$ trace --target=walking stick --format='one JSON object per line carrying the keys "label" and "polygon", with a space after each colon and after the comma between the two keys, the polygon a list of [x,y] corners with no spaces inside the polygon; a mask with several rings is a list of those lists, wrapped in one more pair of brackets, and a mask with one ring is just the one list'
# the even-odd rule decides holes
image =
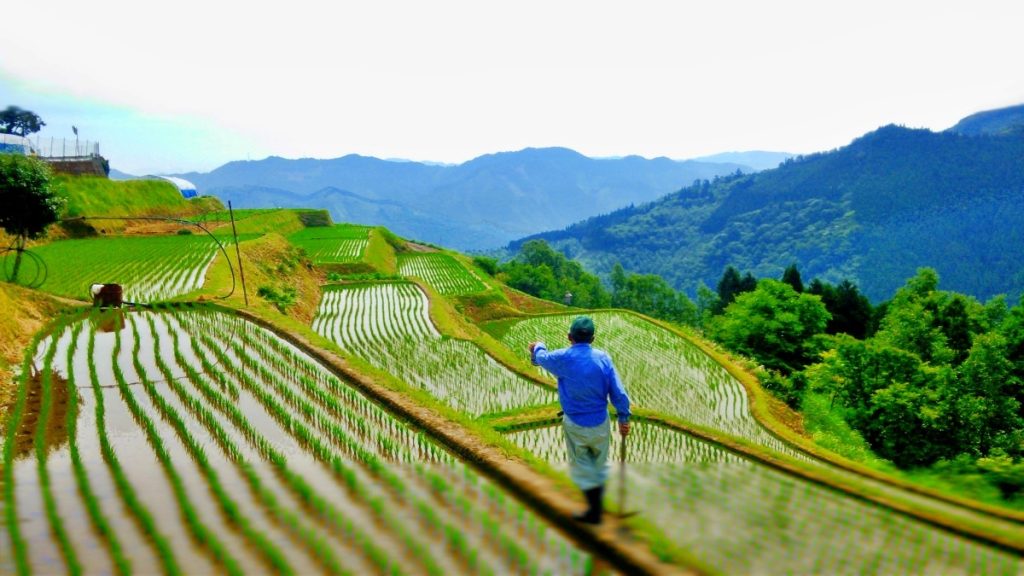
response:
{"label": "walking stick", "polygon": [[624,519],[636,515],[636,511],[626,512],[626,454],[627,453],[626,442],[628,435],[621,437],[620,453],[619,504],[619,518]]}

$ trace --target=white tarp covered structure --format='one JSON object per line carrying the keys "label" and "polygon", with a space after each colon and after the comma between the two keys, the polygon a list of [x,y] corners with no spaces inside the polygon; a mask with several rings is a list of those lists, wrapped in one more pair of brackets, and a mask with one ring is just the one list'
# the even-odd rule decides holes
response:
{"label": "white tarp covered structure", "polygon": [[0,153],[33,154],[35,150],[30,140],[21,136],[9,134],[0,134]]}
{"label": "white tarp covered structure", "polygon": [[169,176],[157,176],[159,178],[170,182],[176,186],[183,197],[188,198],[196,197],[198,195],[195,185],[189,181],[181,178]]}

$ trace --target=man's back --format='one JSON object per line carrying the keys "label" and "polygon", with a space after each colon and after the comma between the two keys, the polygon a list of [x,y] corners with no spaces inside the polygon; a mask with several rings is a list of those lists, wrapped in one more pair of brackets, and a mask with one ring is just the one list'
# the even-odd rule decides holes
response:
{"label": "man's back", "polygon": [[582,426],[596,426],[604,422],[607,416],[607,405],[609,397],[620,413],[629,414],[628,399],[609,355],[603,351],[593,348],[589,343],[575,343],[571,347],[548,352],[543,344],[539,344],[534,350],[533,361],[546,369],[557,377],[559,397],[564,412],[575,423]]}

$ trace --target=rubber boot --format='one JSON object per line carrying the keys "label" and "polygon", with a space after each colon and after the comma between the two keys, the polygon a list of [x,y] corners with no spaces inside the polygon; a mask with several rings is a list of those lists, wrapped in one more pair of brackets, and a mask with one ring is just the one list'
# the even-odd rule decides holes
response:
{"label": "rubber boot", "polygon": [[602,515],[603,505],[603,496],[604,486],[600,486],[583,491],[588,503],[588,509],[584,512],[574,515],[573,518],[579,522],[591,524],[600,524]]}

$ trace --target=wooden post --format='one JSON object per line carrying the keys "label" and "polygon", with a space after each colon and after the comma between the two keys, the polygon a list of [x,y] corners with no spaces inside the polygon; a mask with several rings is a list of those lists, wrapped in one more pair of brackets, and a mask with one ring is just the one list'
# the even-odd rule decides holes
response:
{"label": "wooden post", "polygon": [[231,221],[236,253],[239,269],[245,306],[248,307],[249,303],[247,293],[244,274],[243,266],[240,254],[240,250],[238,241],[236,228],[231,201],[228,201],[229,213]]}

